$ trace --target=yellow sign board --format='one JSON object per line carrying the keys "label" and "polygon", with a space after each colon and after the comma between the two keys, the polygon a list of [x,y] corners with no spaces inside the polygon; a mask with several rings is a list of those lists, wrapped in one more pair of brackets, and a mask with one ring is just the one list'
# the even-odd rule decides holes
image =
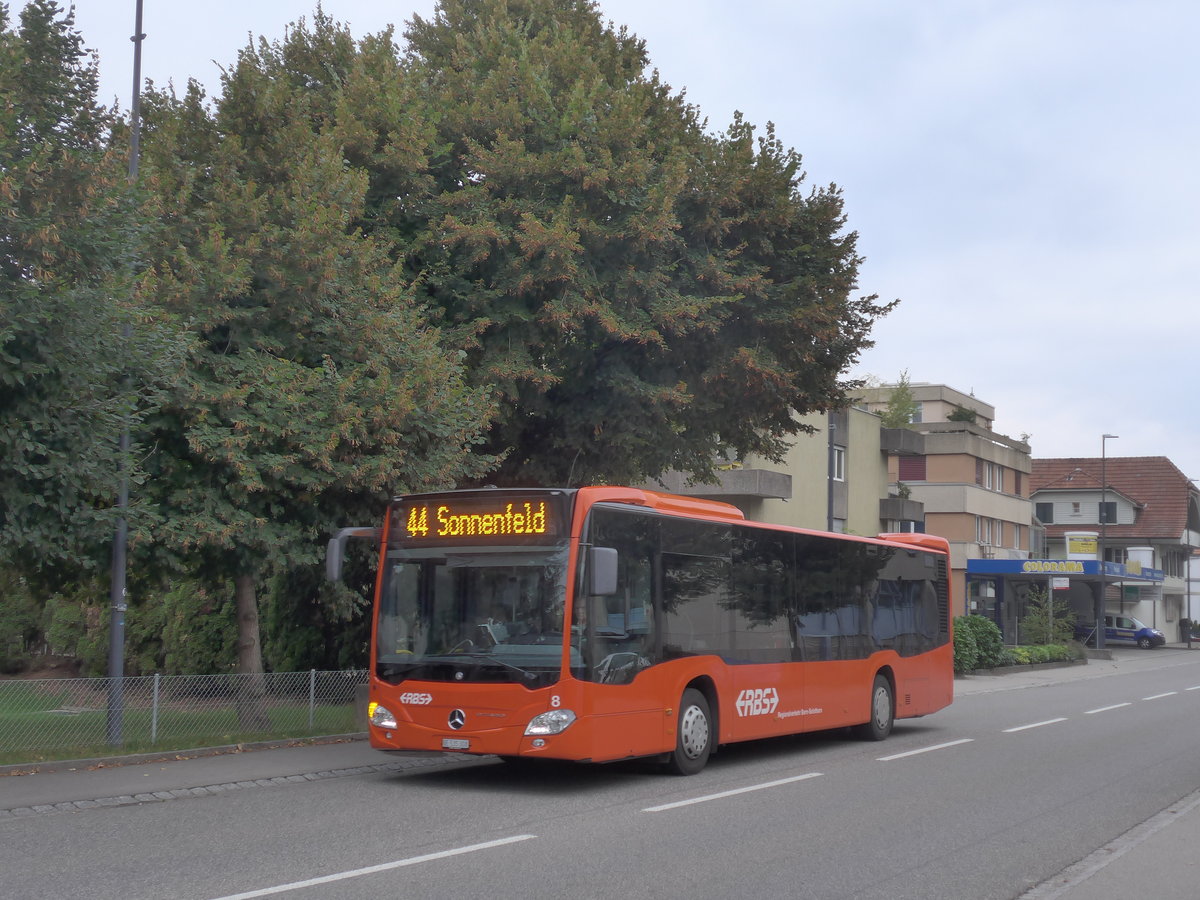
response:
{"label": "yellow sign board", "polygon": [[1069,535],[1067,539],[1068,546],[1067,551],[1069,556],[1076,555],[1086,555],[1094,557],[1097,555],[1098,543],[1096,536],[1073,535]]}

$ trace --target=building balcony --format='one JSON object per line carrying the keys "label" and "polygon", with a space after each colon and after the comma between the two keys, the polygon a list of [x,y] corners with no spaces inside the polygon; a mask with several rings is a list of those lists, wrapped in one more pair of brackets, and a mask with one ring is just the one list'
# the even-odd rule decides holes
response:
{"label": "building balcony", "polygon": [[919,501],[895,496],[880,499],[879,506],[879,517],[882,522],[901,521],[924,522],[924,504]]}
{"label": "building balcony", "polygon": [[906,428],[880,428],[880,448],[883,452],[899,456],[919,456],[925,454],[925,437],[922,433]]}
{"label": "building balcony", "polygon": [[668,472],[656,479],[649,487],[682,496],[699,497],[731,501],[736,498],[761,499],[790,499],[792,495],[792,477],[786,473],[758,468],[729,468],[718,472],[719,480],[716,484],[689,484],[685,474],[678,472]]}

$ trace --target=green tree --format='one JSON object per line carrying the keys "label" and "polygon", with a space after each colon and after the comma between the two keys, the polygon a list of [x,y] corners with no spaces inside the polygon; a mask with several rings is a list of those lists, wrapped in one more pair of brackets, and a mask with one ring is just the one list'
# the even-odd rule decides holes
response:
{"label": "green tree", "polygon": [[[152,210],[166,232],[142,284],[164,319],[187,318],[198,339],[187,370],[160,413],[149,422],[157,451],[150,461],[156,499],[169,516],[153,535],[139,536],[193,568],[208,584],[232,583],[237,606],[239,671],[263,671],[257,593],[276,575],[319,562],[328,533],[339,526],[374,521],[391,492],[451,486],[482,473],[490,460],[470,452],[490,408],[481,393],[464,385],[460,355],[427,320],[382,236],[366,236],[354,223],[363,217],[368,177],[345,163],[338,136],[322,128],[326,98],[309,77],[343,83],[353,54],[343,32],[320,17],[316,35],[299,26],[285,43],[247,48],[224,80],[224,92],[211,111],[194,82],[182,99],[157,91],[146,96],[143,175],[154,196]],[[326,602],[353,606],[343,590],[327,589]]]}
{"label": "green tree", "polygon": [[61,584],[106,560],[113,531],[118,474],[125,464],[136,482],[141,454],[136,444],[126,460],[121,459],[118,440],[122,427],[134,427],[153,406],[157,385],[165,379],[180,340],[168,330],[146,326],[133,296],[132,280],[145,227],[128,184],[125,155],[111,142],[112,114],[96,105],[97,62],[85,51],[72,14],[50,0],[32,0],[22,10],[19,27],[12,29],[6,6],[0,5],[0,202],[5,220],[0,232],[0,563],[39,573],[44,580]]}
{"label": "green tree", "polygon": [[29,663],[41,634],[40,624],[42,605],[30,590],[24,579],[12,572],[0,570],[0,594],[4,599],[0,606],[0,674],[6,674],[20,670]]}
{"label": "green tree", "polygon": [[1061,599],[1049,596],[1045,588],[1034,588],[1029,591],[1027,609],[1019,624],[1022,644],[1069,644],[1074,638],[1074,628],[1076,615],[1065,599]]}
{"label": "green tree", "polygon": [[757,453],[776,459],[800,427],[795,416],[839,403],[847,386],[839,376],[865,346],[872,321],[888,309],[869,298],[850,300],[859,262],[836,187],[804,192],[799,155],[783,147],[769,127],[761,138],[740,117],[721,135],[708,134],[698,111],[648,69],[644,42],[602,23],[596,6],[586,0],[443,0],[429,21],[416,17],[407,30],[406,71],[425,88],[426,117],[437,129],[428,193],[412,203],[378,205],[373,220],[415,235],[404,263],[468,351],[474,383],[490,389],[500,404],[483,449],[504,459],[491,478],[501,483],[639,480],[674,467],[707,477],[719,455]]}
{"label": "green tree", "polygon": [[881,415],[881,426],[888,428],[908,428],[914,420],[919,408],[911,389],[907,369],[900,374],[898,381],[889,394],[887,407]]}

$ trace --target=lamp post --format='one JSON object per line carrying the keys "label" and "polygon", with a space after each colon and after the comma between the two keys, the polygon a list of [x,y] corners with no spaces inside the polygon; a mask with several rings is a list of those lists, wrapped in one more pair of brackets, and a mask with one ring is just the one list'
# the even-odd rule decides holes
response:
{"label": "lamp post", "polygon": [[1105,631],[1104,614],[1107,586],[1105,553],[1106,549],[1106,535],[1107,515],[1106,511],[1107,495],[1106,456],[1106,443],[1108,439],[1115,439],[1120,436],[1102,433],[1101,482],[1101,497],[1099,513],[1100,535],[1099,551],[1100,573],[1100,587],[1096,610],[1096,646],[1098,650],[1105,646]]}
{"label": "lamp post", "polygon": [[1192,640],[1191,587],[1192,565],[1194,550],[1190,545],[1187,549],[1187,558],[1185,566],[1186,622],[1186,626],[1184,630],[1184,637],[1186,646],[1190,651]]}
{"label": "lamp post", "polygon": [[[1191,650],[1192,640],[1193,621],[1191,592],[1192,586],[1192,564],[1195,558],[1195,548],[1190,544],[1192,532],[1189,526],[1188,535],[1189,544],[1186,548],[1186,558],[1184,570],[1186,603],[1184,617],[1187,623],[1184,632],[1184,640],[1187,648]],[[1194,496],[1196,478],[1187,478],[1188,498],[1188,523],[1191,524],[1191,510],[1195,497]]]}
{"label": "lamp post", "polygon": [[[127,517],[129,486],[128,461],[130,437],[127,417],[119,437],[120,466],[117,503],[118,515],[112,550],[110,596],[109,677],[106,734],[110,746],[120,746],[123,741],[123,676],[125,617],[127,608],[126,585],[127,543]],[[135,34],[130,38],[134,45],[133,93],[131,112],[131,146],[128,175],[131,184],[137,181],[139,153],[141,72],[141,46],[145,36],[142,32],[143,0],[135,0]],[[130,324],[124,324],[122,331],[122,340],[129,341],[132,332]]]}

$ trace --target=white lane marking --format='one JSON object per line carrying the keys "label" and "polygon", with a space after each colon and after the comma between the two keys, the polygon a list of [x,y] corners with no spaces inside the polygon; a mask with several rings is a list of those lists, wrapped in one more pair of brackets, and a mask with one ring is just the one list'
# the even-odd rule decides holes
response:
{"label": "white lane marking", "polygon": [[216,898],[216,900],[247,900],[348,879],[404,867],[529,840],[537,836],[526,834],[414,857],[277,886]]}
{"label": "white lane marking", "polygon": [[1086,711],[1084,714],[1089,715],[1100,713],[1126,707],[1133,705],[1128,702],[1124,702],[1116,704]]}
{"label": "white lane marking", "polygon": [[947,748],[966,743],[973,742],[974,739],[967,738],[958,740],[909,751],[879,758],[876,761],[889,761],[917,755],[933,751]]}
{"label": "white lane marking", "polygon": [[1186,688],[1186,691],[1193,691],[1200,690],[1200,685],[1196,685],[1198,686],[1194,686]]}
{"label": "white lane marking", "polygon": [[643,812],[658,812],[756,791],[784,785],[804,780],[820,777],[823,773],[814,772],[765,783],[694,798],[686,800],[642,809]]}
{"label": "white lane marking", "polygon": [[1177,691],[1170,691],[1158,694],[1142,698],[1144,701],[1148,701],[1160,699],[1167,697],[1172,696],[1178,693]]}
{"label": "white lane marking", "polygon": [[1060,722],[1067,721],[1067,717],[1059,717],[1053,719],[1010,728],[1003,730],[1003,733],[1010,733],[1019,732],[1024,730],[1036,728],[1047,725],[1055,724]]}

